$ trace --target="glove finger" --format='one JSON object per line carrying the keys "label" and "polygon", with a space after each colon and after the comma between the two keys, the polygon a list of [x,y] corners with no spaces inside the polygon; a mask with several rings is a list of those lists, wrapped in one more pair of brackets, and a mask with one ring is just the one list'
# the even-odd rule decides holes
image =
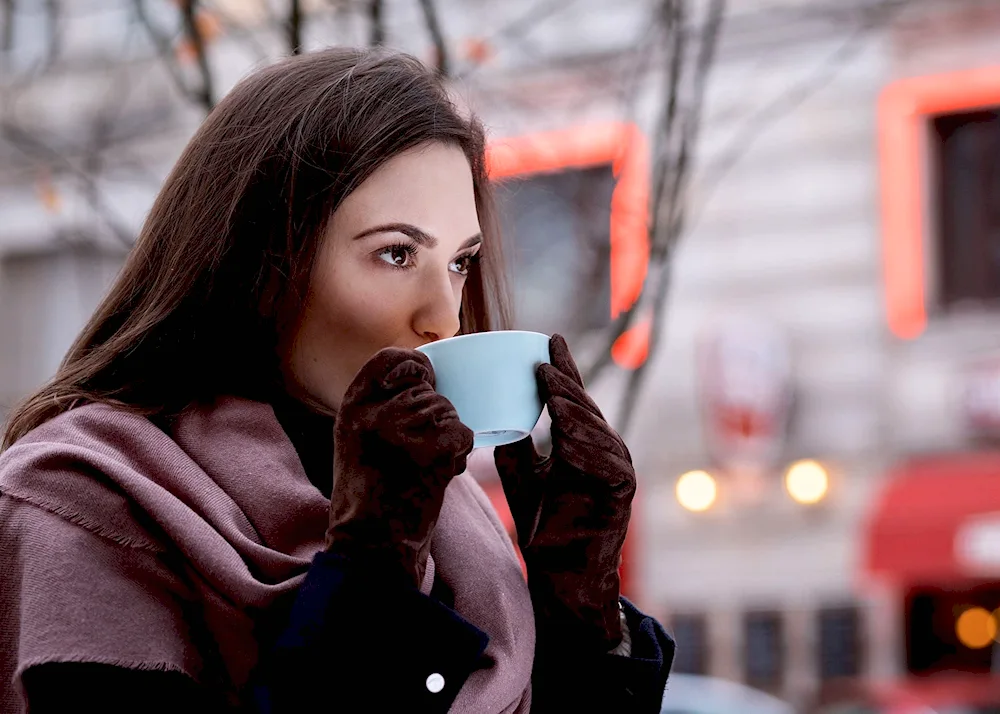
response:
{"label": "glove finger", "polygon": [[563,471],[554,471],[553,475],[562,473],[565,477],[549,485],[549,492],[586,493],[595,494],[634,493],[636,482],[634,470],[628,462],[611,452],[599,453],[590,448],[575,442],[568,442],[560,448],[559,459],[574,469],[576,473],[567,474]]}
{"label": "glove finger", "polygon": [[569,349],[568,345],[564,338],[558,334],[554,334],[550,339],[550,358],[552,366],[574,381],[581,387],[585,387],[583,379]]}
{"label": "glove finger", "polygon": [[408,434],[411,439],[414,433],[440,426],[452,421],[459,422],[457,411],[448,399],[435,392],[425,382],[414,387],[394,395],[380,412],[377,425],[380,431],[387,435],[394,434],[401,435]]}
{"label": "glove finger", "polygon": [[467,455],[472,451],[474,440],[473,432],[461,422],[449,402],[432,393],[437,399],[427,400],[419,411],[408,413],[404,420],[384,420],[379,423],[378,434],[384,444],[389,444],[404,451],[412,462],[421,468],[431,468],[440,475],[453,476],[465,470]]}
{"label": "glove finger", "polygon": [[622,439],[605,421],[574,402],[556,396],[549,407],[552,417],[553,449],[559,452],[565,443],[572,442],[592,450],[597,454],[611,453],[624,460],[629,461],[630,457]]}
{"label": "glove finger", "polygon": [[530,435],[510,444],[494,447],[494,462],[502,479],[506,478],[515,479],[524,474],[532,473],[540,459]]}
{"label": "glove finger", "polygon": [[519,543],[523,547],[530,542],[536,528],[544,491],[544,460],[539,456],[529,435],[515,443],[496,447],[494,451],[494,460],[515,526]]}
{"label": "glove finger", "polygon": [[554,397],[561,397],[579,404],[590,411],[599,418],[605,419],[600,409],[584,388],[570,377],[548,364],[542,364],[537,367],[537,375],[540,397],[548,405]]}
{"label": "glove finger", "polygon": [[587,404],[580,404],[575,395],[568,397],[561,394],[556,394],[549,396],[547,403],[552,420],[553,436],[553,444],[557,439],[557,433],[562,434],[569,438],[582,440],[573,434],[579,428],[585,427],[598,436],[598,442],[613,444],[608,448],[613,448],[621,456],[625,456],[629,453],[624,441],[604,418],[600,411],[596,411]]}
{"label": "glove finger", "polygon": [[439,424],[428,434],[427,442],[434,455],[429,459],[429,463],[435,465],[437,471],[451,477],[467,471],[467,458],[474,446],[474,433],[455,416],[454,418]]}
{"label": "glove finger", "polygon": [[[389,378],[404,380],[409,379],[409,383],[420,381],[427,381],[434,387],[433,371],[428,358],[422,353],[416,351],[390,347],[381,350],[368,360],[355,376],[345,392],[343,403],[347,404],[366,401],[372,396],[386,389],[390,385]],[[421,376],[418,366],[424,367],[427,376]],[[399,374],[394,373],[399,369]]]}
{"label": "glove finger", "polygon": [[396,390],[426,382],[433,390],[435,386],[435,376],[431,365],[427,357],[421,353],[413,351],[409,358],[397,364],[382,380],[382,388],[388,390]]}

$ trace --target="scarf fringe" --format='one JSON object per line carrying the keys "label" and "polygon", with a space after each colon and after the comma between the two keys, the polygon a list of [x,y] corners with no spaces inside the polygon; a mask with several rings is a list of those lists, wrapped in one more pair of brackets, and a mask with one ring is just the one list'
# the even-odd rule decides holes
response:
{"label": "scarf fringe", "polygon": [[142,671],[174,672],[182,674],[197,680],[192,672],[174,662],[162,661],[142,661],[117,658],[81,655],[77,656],[70,655],[64,656],[60,655],[34,658],[25,660],[17,670],[16,676],[19,680],[24,672],[32,667],[47,664],[64,663],[97,664]]}
{"label": "scarf fringe", "polygon": [[105,524],[91,520],[82,514],[69,508],[29,494],[15,493],[5,489],[0,494],[8,497],[16,501],[23,502],[56,515],[99,536],[113,541],[122,546],[159,553],[166,550],[152,541],[123,534],[109,528]]}

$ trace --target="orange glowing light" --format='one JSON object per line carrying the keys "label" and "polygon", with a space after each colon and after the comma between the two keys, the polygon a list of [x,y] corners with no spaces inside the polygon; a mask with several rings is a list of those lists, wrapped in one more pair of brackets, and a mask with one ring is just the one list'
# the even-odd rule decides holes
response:
{"label": "orange glowing light", "polygon": [[922,144],[927,122],[933,115],[970,111],[1000,104],[1000,66],[904,79],[887,86],[879,97],[878,122],[883,240],[883,262],[888,324],[891,331],[901,339],[914,339],[924,331],[927,321],[925,288],[927,227],[924,218],[925,159]]}
{"label": "orange glowing light", "polygon": [[997,637],[998,631],[998,622],[992,613],[981,607],[971,607],[963,612],[957,619],[955,627],[957,637],[964,646],[971,649],[982,649],[992,644]]}
{"label": "orange glowing light", "polygon": [[[650,155],[647,139],[633,123],[608,122],[581,126],[562,130],[496,140],[487,149],[487,164],[490,178],[497,179],[610,164],[616,181],[611,200],[610,247],[611,318],[615,318],[638,302],[648,270],[649,246]],[[632,370],[642,364],[648,355],[649,325],[641,321],[619,338],[612,355],[616,363]]]}
{"label": "orange glowing light", "polygon": [[477,65],[484,64],[492,60],[496,53],[489,41],[483,38],[469,38],[463,44],[463,51],[466,58],[471,62]]}

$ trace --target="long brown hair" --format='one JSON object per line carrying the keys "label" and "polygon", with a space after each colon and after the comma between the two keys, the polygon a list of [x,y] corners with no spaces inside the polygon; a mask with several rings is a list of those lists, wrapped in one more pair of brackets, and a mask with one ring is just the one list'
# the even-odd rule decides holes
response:
{"label": "long brown hair", "polygon": [[486,169],[484,132],[478,122],[458,113],[441,82],[417,60],[402,53],[336,48],[282,60],[243,79],[213,110],[191,140],[161,190],[120,275],[70,349],[53,379],[12,411],[4,434],[3,449],[37,426],[80,403],[101,402],[158,418],[170,418],[191,404],[225,393],[267,399],[280,381],[279,339],[300,314],[316,250],[328,220],[346,196],[388,159],[427,141],[458,146],[469,159],[484,238],[481,260],[468,277],[461,317],[463,333],[507,327],[509,315],[497,226]]}

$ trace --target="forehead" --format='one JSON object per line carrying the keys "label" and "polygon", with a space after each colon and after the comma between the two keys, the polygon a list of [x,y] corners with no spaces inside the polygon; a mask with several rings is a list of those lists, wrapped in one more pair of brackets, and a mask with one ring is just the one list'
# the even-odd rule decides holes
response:
{"label": "forehead", "polygon": [[432,144],[409,150],[388,160],[346,198],[333,217],[335,226],[360,230],[385,222],[410,223],[443,240],[454,238],[463,240],[479,231],[479,226],[471,168],[463,152],[456,147],[438,144]]}

